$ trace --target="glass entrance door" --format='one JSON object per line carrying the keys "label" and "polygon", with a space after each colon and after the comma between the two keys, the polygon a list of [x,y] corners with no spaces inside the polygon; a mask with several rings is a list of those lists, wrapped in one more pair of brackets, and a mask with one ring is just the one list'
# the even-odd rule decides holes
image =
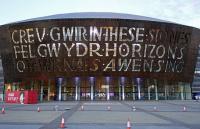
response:
{"label": "glass entrance door", "polygon": [[82,78],[82,82],[80,86],[81,90],[80,92],[80,96],[81,98],[79,99],[84,100],[91,100],[91,90],[90,79],[87,77],[82,77],[81,80]]}
{"label": "glass entrance door", "polygon": [[75,99],[76,94],[75,89],[76,91],[75,86],[73,80],[73,78],[65,78],[64,83],[62,87],[62,100],[65,101],[74,101]]}
{"label": "glass entrance door", "polygon": [[112,82],[113,84],[113,82],[111,77],[97,77],[96,80],[96,84],[94,90],[94,99],[97,100],[111,100],[109,99],[114,98],[114,90]]}

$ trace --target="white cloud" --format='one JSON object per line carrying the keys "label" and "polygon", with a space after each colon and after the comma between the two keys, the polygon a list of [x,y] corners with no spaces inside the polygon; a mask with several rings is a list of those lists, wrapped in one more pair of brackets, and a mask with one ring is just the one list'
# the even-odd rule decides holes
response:
{"label": "white cloud", "polygon": [[170,0],[166,1],[160,0],[158,0],[153,3],[157,2],[156,3],[157,7],[153,8],[152,9],[151,16],[154,17],[175,22],[182,24],[183,24],[200,28],[199,17],[200,19],[200,1],[194,0]]}

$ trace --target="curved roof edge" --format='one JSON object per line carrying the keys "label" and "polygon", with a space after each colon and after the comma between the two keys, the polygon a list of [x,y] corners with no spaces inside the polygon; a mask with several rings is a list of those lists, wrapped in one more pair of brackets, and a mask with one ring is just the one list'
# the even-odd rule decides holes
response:
{"label": "curved roof edge", "polygon": [[114,19],[127,19],[134,20],[151,21],[162,22],[173,23],[173,22],[162,20],[154,18],[147,17],[143,16],[128,14],[123,13],[119,13],[103,12],[78,12],[76,13],[71,13],[59,14],[47,16],[35,18],[24,20],[16,22],[13,23],[17,23],[33,21],[50,20],[61,19],[80,19],[93,18],[97,18],[101,19],[105,18]]}

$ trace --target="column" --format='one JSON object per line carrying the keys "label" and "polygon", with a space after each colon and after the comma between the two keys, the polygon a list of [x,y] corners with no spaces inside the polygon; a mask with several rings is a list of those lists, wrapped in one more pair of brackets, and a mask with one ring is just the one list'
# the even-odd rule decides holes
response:
{"label": "column", "polygon": [[50,92],[51,80],[48,80],[48,101],[50,101]]}
{"label": "column", "polygon": [[184,100],[184,83],[180,82],[178,84],[178,88],[180,92],[180,96],[181,98],[179,99]]}
{"label": "column", "polygon": [[122,96],[121,93],[121,89],[120,78],[118,80],[119,92],[119,99],[120,101],[122,97],[120,96]]}
{"label": "column", "polygon": [[78,98],[78,85],[75,85],[75,99],[77,102]]}
{"label": "column", "polygon": [[184,85],[183,84],[179,86],[181,86],[181,100],[184,100]]}
{"label": "column", "polygon": [[[34,90],[34,80],[31,80],[31,90]],[[19,89],[17,83],[16,85],[17,91]]]}
{"label": "column", "polygon": [[158,100],[158,94],[157,85],[157,81],[158,80],[154,79],[155,89],[156,100]]}
{"label": "column", "polygon": [[122,93],[122,100],[125,100],[125,77],[120,77],[120,82]]}
{"label": "column", "polygon": [[75,93],[75,98],[76,102],[78,100],[80,100],[80,77],[75,77],[75,89],[76,95]]}
{"label": "column", "polygon": [[95,99],[94,98],[94,85],[91,85],[91,93],[90,97],[91,95],[91,100]]}
{"label": "column", "polygon": [[40,100],[42,103],[43,99],[43,90],[44,80],[41,80],[40,95]]}
{"label": "column", "polygon": [[122,87],[122,100],[125,100],[125,92],[124,85],[120,86]]}
{"label": "column", "polygon": [[157,87],[157,83],[155,86],[155,90],[156,100],[158,100],[158,94]]}
{"label": "column", "polygon": [[110,100],[110,96],[109,89],[109,84],[107,88],[106,87],[107,91],[107,100]]}
{"label": "column", "polygon": [[167,86],[165,82],[165,100],[167,100]]}
{"label": "column", "polygon": [[110,77],[106,77],[106,94],[107,100],[110,100],[109,85],[110,85]]}
{"label": "column", "polygon": [[138,85],[138,99],[141,100],[141,96],[140,85]]}
{"label": "column", "polygon": [[61,101],[61,87],[62,85],[60,83],[59,88],[59,96],[58,100]]}
{"label": "column", "polygon": [[133,85],[132,96],[133,96],[133,100],[135,100],[135,85]]}
{"label": "column", "polygon": [[62,99],[61,95],[61,91],[63,78],[57,78],[56,83],[57,81],[57,100],[60,101],[61,101],[61,97]]}
{"label": "column", "polygon": [[168,98],[169,93],[168,92],[169,88],[167,80],[164,81],[165,89],[165,100],[169,99]]}
{"label": "column", "polygon": [[138,99],[141,100],[141,87],[140,84],[141,86],[140,82],[140,78],[136,78],[137,82],[138,94]]}
{"label": "column", "polygon": [[11,89],[13,90],[11,91],[15,91],[16,89],[15,83],[12,83]]}
{"label": "column", "polygon": [[150,94],[151,86],[148,86],[148,100],[152,99],[150,98]]}
{"label": "column", "polygon": [[135,100],[135,87],[134,78],[132,78],[132,89],[133,87],[132,92],[133,100]]}
{"label": "column", "polygon": [[3,88],[3,101],[4,103],[5,99],[6,88],[4,83]]}
{"label": "column", "polygon": [[91,87],[90,94],[91,100],[95,99],[94,98],[94,83],[95,85],[94,80],[95,82],[94,77],[90,77],[89,79],[90,89]]}
{"label": "column", "polygon": [[184,83],[186,82],[183,83],[184,87],[184,93],[185,91],[184,95],[185,94],[184,98],[185,100],[192,99],[192,97],[191,92],[192,94],[191,90],[190,83]]}
{"label": "column", "polygon": [[66,94],[67,90],[67,86],[66,88],[67,85],[65,85],[64,88],[63,100],[66,101],[67,99],[67,92]]}
{"label": "column", "polygon": [[78,89],[78,99],[79,101],[81,96],[80,95],[80,84],[79,82]]}

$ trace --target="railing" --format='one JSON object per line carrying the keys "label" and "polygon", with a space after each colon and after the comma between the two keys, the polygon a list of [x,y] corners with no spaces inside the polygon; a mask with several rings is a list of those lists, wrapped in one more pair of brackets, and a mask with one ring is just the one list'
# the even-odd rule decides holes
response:
{"label": "railing", "polygon": [[[185,96],[191,96],[191,93],[189,93],[185,92],[181,94],[181,92],[169,92],[165,97],[165,93],[163,92],[158,92],[157,94],[158,100],[179,100],[188,98]],[[140,100],[156,100],[156,93],[150,93],[150,98],[148,92],[141,92],[140,95]],[[137,92],[125,92],[124,95],[125,100],[139,100]],[[98,93],[93,93],[93,100],[107,100],[107,93],[105,92],[96,92]],[[62,100],[75,100],[76,93],[74,92],[72,93],[62,93]],[[119,92],[111,92],[109,93],[110,97],[109,96],[110,100],[122,100],[122,93],[119,94]],[[80,100],[91,100],[91,93],[89,92],[83,92],[79,94],[80,96]]]}

